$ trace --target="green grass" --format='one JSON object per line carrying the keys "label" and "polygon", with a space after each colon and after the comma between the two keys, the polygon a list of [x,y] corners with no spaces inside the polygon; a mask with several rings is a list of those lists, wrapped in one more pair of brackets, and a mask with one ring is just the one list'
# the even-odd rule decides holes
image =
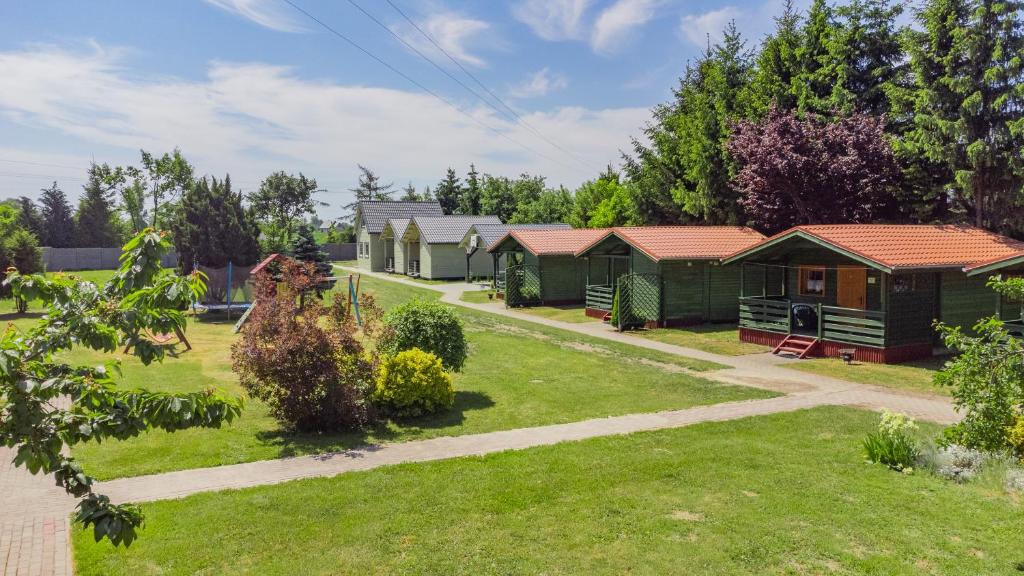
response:
{"label": "green grass", "polygon": [[147,522],[139,540],[127,549],[92,543],[91,532],[73,531],[76,568],[80,575],[285,574],[529,574],[742,574],[937,574],[950,575],[1011,574],[1024,557],[1020,542],[1024,510],[1000,489],[982,484],[957,485],[926,473],[904,475],[864,462],[859,441],[878,424],[876,414],[845,408],[819,409],[507,452],[480,457],[395,466],[337,476],[144,504]]}
{"label": "green grass", "polygon": [[[248,399],[242,417],[229,426],[211,430],[187,430],[174,433],[150,432],[133,439],[75,446],[72,452],[95,477],[105,479],[345,449],[368,442],[391,442],[534,426],[624,414],[672,409],[739,399],[769,397],[769,392],[714,383],[694,375],[694,371],[717,369],[720,365],[670,355],[460,308],[471,350],[466,369],[455,377],[456,405],[451,411],[432,417],[398,423],[390,422],[366,432],[316,435],[288,433],[272,418],[264,404]],[[230,346],[237,336],[230,333],[233,322],[192,321],[187,332],[194,349],[150,368],[123,354],[123,386],[178,392],[201,390],[211,386],[242,396],[242,391],[230,369]],[[436,299],[440,293],[364,276],[361,288],[374,294],[381,306],[390,307],[413,298]],[[97,363],[107,357],[79,349],[68,356],[75,363]],[[23,319],[18,324],[27,325],[35,320]]]}
{"label": "green grass", "polygon": [[937,357],[929,359],[901,364],[880,364],[864,362],[857,362],[847,365],[841,359],[827,358],[810,359],[785,365],[789,368],[850,381],[906,390],[926,392],[934,394],[949,395],[947,390],[936,386],[933,382],[934,373],[941,368],[948,357]]}
{"label": "green grass", "polygon": [[[515,311],[521,313],[563,322],[574,323],[599,322],[601,320],[585,316],[583,305],[566,305],[564,306],[532,306],[516,308]],[[495,298],[490,300],[487,295],[494,292],[487,290],[480,291],[469,291],[462,293],[460,300],[471,303],[486,303],[491,302],[502,303]]]}
{"label": "green grass", "polygon": [[672,328],[663,328],[637,331],[633,334],[656,341],[713,353],[732,356],[768,352],[770,348],[760,345],[739,341],[738,329],[735,324],[705,324],[690,327]]}

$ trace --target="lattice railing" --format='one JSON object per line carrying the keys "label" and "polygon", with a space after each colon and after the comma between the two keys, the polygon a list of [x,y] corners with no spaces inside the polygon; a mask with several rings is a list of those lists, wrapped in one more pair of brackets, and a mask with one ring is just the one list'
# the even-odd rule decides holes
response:
{"label": "lattice railing", "polygon": [[635,273],[621,276],[618,280],[619,304],[619,320],[620,328],[625,328],[644,325],[648,322],[658,322],[661,318],[661,277],[655,274],[641,274]]}
{"label": "lattice railing", "polygon": [[539,267],[530,265],[516,265],[507,267],[505,271],[505,302],[507,307],[521,306],[541,303],[541,288]]}

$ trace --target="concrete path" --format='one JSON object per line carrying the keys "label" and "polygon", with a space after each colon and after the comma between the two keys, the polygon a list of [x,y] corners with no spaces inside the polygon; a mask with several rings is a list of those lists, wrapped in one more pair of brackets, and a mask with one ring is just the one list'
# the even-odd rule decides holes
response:
{"label": "concrete path", "polygon": [[[626,415],[571,423],[374,446],[334,453],[190,470],[116,480],[99,484],[97,490],[110,496],[116,502],[140,502],[181,497],[198,492],[272,484],[303,478],[322,477],[398,463],[428,461],[533,447],[602,436],[679,427],[702,422],[720,421],[829,405],[841,405],[875,409],[888,408],[940,423],[954,423],[958,418],[948,399],[849,382],[785,368],[789,361],[767,354],[725,356],[654,341],[611,330],[602,323],[566,323],[506,309],[499,303],[474,304],[459,300],[464,291],[482,288],[468,284],[424,284],[399,277],[355,270],[364,274],[442,293],[441,300],[447,303],[558,328],[589,336],[725,365],[726,369],[698,373],[702,378],[777,391],[786,395],[769,399],[732,402],[657,413]],[[51,477],[33,476],[10,465],[0,469],[0,566],[4,575],[70,575],[72,571],[67,519],[75,502],[55,486]],[[0,462],[10,462],[13,455],[9,449],[0,448]]]}

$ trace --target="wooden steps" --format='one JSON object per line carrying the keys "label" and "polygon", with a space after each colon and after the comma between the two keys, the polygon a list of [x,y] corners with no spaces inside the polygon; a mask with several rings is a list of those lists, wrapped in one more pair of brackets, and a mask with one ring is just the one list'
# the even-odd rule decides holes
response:
{"label": "wooden steps", "polygon": [[787,354],[802,359],[807,357],[814,349],[820,340],[812,336],[805,336],[794,334],[790,334],[772,350],[772,354]]}

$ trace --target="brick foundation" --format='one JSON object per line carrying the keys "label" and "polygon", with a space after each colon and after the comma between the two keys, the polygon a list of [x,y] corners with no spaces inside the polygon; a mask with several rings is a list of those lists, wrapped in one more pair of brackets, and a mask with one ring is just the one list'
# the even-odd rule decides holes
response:
{"label": "brick foundation", "polygon": [[592,308],[585,308],[584,314],[588,317],[600,319],[603,319],[606,314],[608,314],[608,311]]}
{"label": "brick foundation", "polygon": [[[877,363],[898,363],[929,358],[933,355],[933,349],[931,344],[914,344],[882,348],[823,340],[815,347],[813,356],[824,357],[840,357],[839,349],[855,349],[854,361],[859,361]],[[787,335],[778,333],[746,328],[740,328],[739,337],[741,341],[773,347],[777,346]]]}

